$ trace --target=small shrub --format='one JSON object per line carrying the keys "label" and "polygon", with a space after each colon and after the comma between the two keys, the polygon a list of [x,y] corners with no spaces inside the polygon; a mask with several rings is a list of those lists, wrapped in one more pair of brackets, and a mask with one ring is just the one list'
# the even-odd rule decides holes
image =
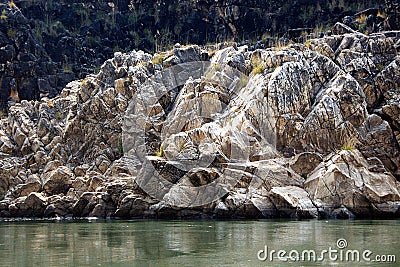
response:
{"label": "small shrub", "polygon": [[387,18],[387,14],[382,10],[379,10],[377,14],[377,16],[382,18],[385,19]]}
{"label": "small shrub", "polygon": [[266,69],[266,65],[265,67],[261,59],[262,58],[256,57],[252,57],[251,60],[252,70],[252,74],[255,75],[263,73]]}
{"label": "small shrub", "polygon": [[366,24],[367,16],[366,14],[361,14],[360,16],[356,18],[356,21],[361,24]]}
{"label": "small shrub", "polygon": [[47,105],[49,108],[53,108],[54,107],[54,103],[52,101],[48,101],[47,104]]}
{"label": "small shrub", "polygon": [[359,143],[358,139],[355,137],[349,137],[351,138],[347,138],[345,142],[343,143],[342,150],[351,151],[353,151]]}
{"label": "small shrub", "polygon": [[121,142],[120,145],[119,143],[117,150],[118,148],[118,152],[121,156],[123,153],[123,146]]}
{"label": "small shrub", "polygon": [[163,155],[163,147],[161,144],[158,150],[158,151],[155,152],[155,156],[160,157],[164,156]]}
{"label": "small shrub", "polygon": [[214,56],[217,51],[218,50],[211,50],[209,51],[208,52],[208,57],[211,58]]}
{"label": "small shrub", "polygon": [[261,38],[262,42],[264,43],[269,39],[270,39],[274,37],[267,33],[264,33]]}
{"label": "small shrub", "polygon": [[383,64],[377,64],[376,67],[379,72],[383,70],[384,66]]}
{"label": "small shrub", "polygon": [[125,86],[128,86],[132,84],[133,82],[133,81],[132,77],[128,76],[129,77],[126,77],[124,82]]}
{"label": "small shrub", "polygon": [[98,45],[101,41],[100,37],[96,36],[96,37],[91,36],[87,36],[85,39],[86,44],[91,47],[94,47]]}
{"label": "small shrub", "polygon": [[61,113],[62,112],[56,112],[55,115],[57,119],[61,120],[63,117]]}
{"label": "small shrub", "polygon": [[134,14],[132,14],[128,16],[128,24],[130,25],[136,23],[137,23],[138,17]]}
{"label": "small shrub", "polygon": [[7,32],[7,36],[11,39],[15,39],[16,35],[16,30],[12,29],[8,29]]}
{"label": "small shrub", "polygon": [[95,66],[93,69],[94,73],[98,73],[101,69],[100,66]]}
{"label": "small shrub", "polygon": [[354,147],[352,145],[348,144],[344,144],[341,149],[347,151],[353,151],[354,149]]}
{"label": "small shrub", "polygon": [[309,48],[310,48],[311,44],[311,40],[307,40],[305,44],[306,47]]}
{"label": "small shrub", "polygon": [[316,37],[319,37],[319,34],[322,33],[323,33],[331,29],[331,25],[329,24],[325,25],[319,25],[314,28],[312,32],[312,35]]}
{"label": "small shrub", "polygon": [[63,68],[63,72],[66,73],[71,73],[73,72],[72,67],[70,64],[64,64],[62,68]]}
{"label": "small shrub", "polygon": [[60,36],[59,35],[59,33],[66,30],[63,24],[59,21],[56,21],[52,23],[51,24],[47,29],[48,34],[54,37]]}
{"label": "small shrub", "polygon": [[168,57],[168,54],[164,53],[160,53],[162,54],[158,54],[153,57],[152,61],[153,65],[159,64],[159,65],[163,64],[164,60]]}
{"label": "small shrub", "polygon": [[353,151],[358,141],[356,140],[358,139],[352,138],[351,139],[344,143],[342,147],[342,150],[351,151]]}
{"label": "small shrub", "polygon": [[188,43],[184,45],[183,44],[182,48],[187,48],[195,45],[196,44]]}
{"label": "small shrub", "polygon": [[216,72],[221,70],[221,67],[219,63],[216,63],[213,67],[214,71],[216,71]]}
{"label": "small shrub", "polygon": [[1,21],[2,20],[6,20],[7,18],[7,14],[6,10],[2,10],[2,12],[0,16]]}
{"label": "small shrub", "polygon": [[252,71],[253,75],[261,74],[264,73],[264,72],[266,68],[264,65],[260,64],[258,65],[256,65],[253,69]]}
{"label": "small shrub", "polygon": [[9,2],[8,3],[10,8],[14,9],[17,8],[17,7],[13,0]]}
{"label": "small shrub", "polygon": [[356,18],[356,22],[357,21],[359,25],[358,24],[358,29],[360,32],[364,32],[366,27],[366,25],[367,15],[365,14],[361,14],[360,16]]}
{"label": "small shrub", "polygon": [[282,40],[281,41],[278,37],[275,42],[275,45],[274,46],[277,51],[279,51],[283,49],[288,47],[288,45],[292,43],[291,41],[287,44],[285,44]]}
{"label": "small shrub", "polygon": [[86,78],[82,80],[81,83],[81,87],[86,87],[88,84],[88,78]]}

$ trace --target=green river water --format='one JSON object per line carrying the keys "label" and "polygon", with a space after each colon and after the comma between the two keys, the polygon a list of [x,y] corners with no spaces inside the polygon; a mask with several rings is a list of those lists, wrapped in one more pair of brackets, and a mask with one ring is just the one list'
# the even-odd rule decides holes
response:
{"label": "green river water", "polygon": [[[26,221],[0,222],[0,266],[197,266],[374,266],[400,266],[400,220],[349,220],[343,221],[335,220],[285,221],[277,220],[232,221],[111,221],[81,220],[83,221]],[[270,254],[271,250],[284,250],[287,254],[279,258],[276,251],[271,261]],[[313,255],[310,250],[315,251],[317,261],[309,258]],[[377,258],[387,262],[376,262]],[[361,260],[357,262],[357,252]],[[265,247],[268,252],[266,258]],[[396,256],[397,263],[393,262]]]}

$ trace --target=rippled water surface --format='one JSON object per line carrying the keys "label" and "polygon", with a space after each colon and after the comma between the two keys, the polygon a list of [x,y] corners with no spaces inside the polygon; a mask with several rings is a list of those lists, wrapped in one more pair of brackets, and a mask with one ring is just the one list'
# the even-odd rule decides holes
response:
{"label": "rippled water surface", "polygon": [[[395,263],[367,262],[360,258],[361,262],[347,262],[345,256],[348,250],[357,250],[361,255],[366,249],[372,252],[368,259],[374,260],[376,255],[383,256],[392,260],[394,255],[399,257],[396,262],[400,262],[400,221],[393,220],[381,221],[324,221],[320,220],[302,221],[86,221],[58,222],[48,221],[0,222],[0,266],[400,266]],[[329,259],[328,252],[323,255],[324,259],[318,262],[308,261],[306,252],[304,260],[298,261],[282,257],[280,260],[275,253],[272,262],[269,257],[262,261],[256,257],[265,258],[265,246],[270,254],[271,250],[283,250],[295,257],[297,250],[300,254],[307,250],[314,250],[320,258],[322,250],[336,249],[338,259]],[[346,239],[341,243],[337,245],[337,239]],[[339,250],[338,245],[343,246],[347,244],[345,248]],[[340,262],[340,252],[344,255]]]}

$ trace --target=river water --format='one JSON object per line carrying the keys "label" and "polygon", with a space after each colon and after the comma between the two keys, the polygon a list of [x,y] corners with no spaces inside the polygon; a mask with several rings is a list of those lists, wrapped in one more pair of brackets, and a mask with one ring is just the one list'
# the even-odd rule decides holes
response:
{"label": "river water", "polygon": [[[400,266],[400,221],[392,220],[381,220],[367,221],[363,220],[329,221],[320,220],[300,221],[258,220],[252,221],[109,221],[84,220],[80,221],[26,221],[0,222],[0,266],[180,266],[337,266]],[[270,255],[272,250],[287,252],[278,258],[277,252]],[[377,259],[389,261],[384,263],[373,261]],[[397,264],[392,261],[396,256]],[[316,253],[313,259],[312,250]]]}

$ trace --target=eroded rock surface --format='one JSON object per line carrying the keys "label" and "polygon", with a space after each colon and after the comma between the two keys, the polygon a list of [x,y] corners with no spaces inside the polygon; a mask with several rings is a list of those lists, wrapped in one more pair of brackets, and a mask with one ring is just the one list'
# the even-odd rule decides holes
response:
{"label": "eroded rock surface", "polygon": [[[355,32],[311,40],[307,45],[294,44],[287,47],[250,51],[245,47],[231,47],[216,51],[212,57],[199,46],[177,47],[167,53],[164,61],[156,65],[152,55],[139,51],[117,53],[103,64],[98,74],[67,84],[60,96],[51,100],[23,101],[11,107],[8,117],[0,121],[0,192],[4,199],[0,203],[0,217],[31,216],[40,217],[65,216],[189,218],[198,217],[218,217],[269,218],[282,217],[305,218],[328,217],[398,217],[400,204],[399,140],[400,132],[398,55],[394,46],[399,42],[399,35],[393,32],[368,35]],[[193,61],[203,60],[204,74],[191,65]],[[172,86],[173,90],[166,90],[166,84]],[[156,86],[147,86],[150,80]]]}

